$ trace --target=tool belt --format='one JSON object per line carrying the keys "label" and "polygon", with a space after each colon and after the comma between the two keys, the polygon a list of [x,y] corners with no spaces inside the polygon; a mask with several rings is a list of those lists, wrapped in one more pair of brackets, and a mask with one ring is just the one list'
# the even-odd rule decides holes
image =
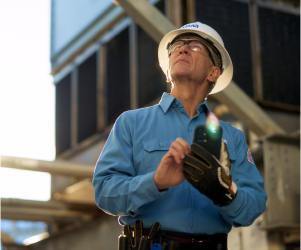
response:
{"label": "tool belt", "polygon": [[131,228],[128,224],[124,226],[123,230],[123,234],[119,236],[119,241],[118,250],[227,250],[227,234],[223,234],[207,235],[184,233],[172,231],[160,230],[160,223],[156,222],[153,225],[151,229],[143,228],[142,221],[138,220],[135,223],[134,228]]}

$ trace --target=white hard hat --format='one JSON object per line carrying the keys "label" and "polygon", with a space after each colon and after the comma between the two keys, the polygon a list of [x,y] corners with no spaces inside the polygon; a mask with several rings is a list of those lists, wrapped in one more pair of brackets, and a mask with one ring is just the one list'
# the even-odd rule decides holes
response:
{"label": "white hard hat", "polygon": [[173,41],[175,37],[179,36],[181,34],[190,33],[194,33],[200,36],[205,39],[211,44],[220,52],[222,59],[222,73],[216,82],[215,86],[210,93],[211,94],[217,93],[227,87],[230,82],[231,82],[233,74],[233,67],[231,59],[226,49],[225,49],[223,41],[219,34],[211,27],[200,22],[193,23],[187,24],[178,29],[174,30],[165,35],[161,41],[159,45],[158,52],[159,63],[164,73],[166,74],[169,68],[168,55],[168,48],[169,44]]}

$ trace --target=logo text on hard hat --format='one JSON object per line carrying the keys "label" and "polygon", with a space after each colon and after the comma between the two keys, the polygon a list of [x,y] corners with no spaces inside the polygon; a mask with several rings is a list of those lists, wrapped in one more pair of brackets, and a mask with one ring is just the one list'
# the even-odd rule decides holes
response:
{"label": "logo text on hard hat", "polygon": [[181,29],[190,27],[197,28],[200,26],[198,24],[187,24],[183,26],[179,29]]}

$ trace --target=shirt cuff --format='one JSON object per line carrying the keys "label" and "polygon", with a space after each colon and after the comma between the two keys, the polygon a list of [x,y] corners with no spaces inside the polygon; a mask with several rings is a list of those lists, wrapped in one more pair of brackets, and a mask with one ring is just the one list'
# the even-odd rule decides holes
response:
{"label": "shirt cuff", "polygon": [[238,212],[242,205],[244,201],[244,194],[238,187],[237,191],[236,196],[232,202],[230,204],[226,206],[214,205],[215,209],[221,213],[222,214],[231,217],[235,217],[235,214]]}
{"label": "shirt cuff", "polygon": [[142,186],[138,189],[140,194],[140,197],[142,197],[144,202],[147,203],[151,202],[158,199],[162,198],[164,194],[165,193],[169,190],[167,189],[166,189],[159,191],[155,183],[153,176],[154,176],[154,172],[150,172],[145,175],[142,175],[141,178],[140,182]]}

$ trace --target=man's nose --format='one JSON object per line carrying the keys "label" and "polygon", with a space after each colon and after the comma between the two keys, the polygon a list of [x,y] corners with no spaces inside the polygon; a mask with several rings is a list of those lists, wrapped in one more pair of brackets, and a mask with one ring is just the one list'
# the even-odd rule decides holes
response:
{"label": "man's nose", "polygon": [[184,53],[188,54],[189,49],[188,44],[185,44],[181,46],[179,50],[179,53]]}

